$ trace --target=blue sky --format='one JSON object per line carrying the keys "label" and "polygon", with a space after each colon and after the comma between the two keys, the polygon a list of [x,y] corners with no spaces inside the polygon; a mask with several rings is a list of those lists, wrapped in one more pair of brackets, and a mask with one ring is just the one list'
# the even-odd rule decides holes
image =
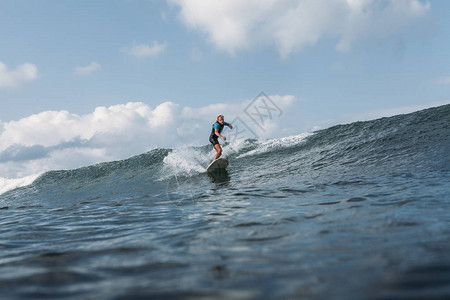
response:
{"label": "blue sky", "polygon": [[[400,112],[448,103],[450,99],[450,1],[382,0],[314,1],[310,0],[208,1],[105,0],[101,1],[0,0],[0,129],[3,133],[0,152],[17,146],[29,147],[35,146],[50,147],[82,137],[81,132],[61,137],[56,141],[45,139],[53,133],[48,128],[40,143],[25,137],[32,116],[40,120],[34,125],[56,123],[62,118],[66,121],[60,125],[72,132],[72,120],[87,120],[99,107],[148,110],[149,123],[178,117],[184,123],[202,127],[199,116],[205,116],[205,124],[211,123],[208,107],[212,116],[230,111],[250,101],[261,92],[287,101],[284,107],[290,120],[282,125],[295,128],[272,135],[296,134],[335,123],[380,116],[385,112]],[[132,153],[110,154],[102,158],[101,154],[80,164],[122,157]],[[49,111],[67,111],[69,115],[57,114],[51,117]],[[135,148],[133,154],[156,145],[149,145]],[[187,111],[197,109],[198,115],[190,117]],[[151,121],[160,105],[158,121]],[[27,174],[25,166],[19,171],[10,174]],[[8,141],[8,136],[24,136],[23,140],[12,138]],[[130,106],[124,106],[129,102],[145,104]],[[217,103],[225,106],[209,107]],[[104,122],[115,122],[106,117]]]}

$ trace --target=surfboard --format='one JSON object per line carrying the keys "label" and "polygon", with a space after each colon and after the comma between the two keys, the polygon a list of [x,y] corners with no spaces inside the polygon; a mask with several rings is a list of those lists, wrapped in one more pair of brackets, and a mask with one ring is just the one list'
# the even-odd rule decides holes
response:
{"label": "surfboard", "polygon": [[207,172],[210,172],[221,169],[225,169],[228,165],[228,160],[224,158],[219,158],[215,160],[206,168]]}

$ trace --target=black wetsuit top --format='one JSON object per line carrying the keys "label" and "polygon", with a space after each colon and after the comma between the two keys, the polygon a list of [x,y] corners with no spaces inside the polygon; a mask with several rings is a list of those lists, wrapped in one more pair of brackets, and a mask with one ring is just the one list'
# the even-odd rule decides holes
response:
{"label": "black wetsuit top", "polygon": [[209,141],[214,145],[218,144],[218,137],[215,133],[215,128],[216,122],[219,126],[218,130],[219,134],[221,133],[225,125],[229,125],[225,121],[223,125],[216,121],[212,126],[212,129],[211,134],[209,138]]}

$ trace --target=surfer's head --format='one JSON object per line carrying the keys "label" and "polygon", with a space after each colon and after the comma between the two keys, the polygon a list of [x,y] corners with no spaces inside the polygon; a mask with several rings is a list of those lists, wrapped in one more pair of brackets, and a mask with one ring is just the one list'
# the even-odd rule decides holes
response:
{"label": "surfer's head", "polygon": [[224,116],[223,115],[219,115],[219,117],[218,115],[216,121],[220,123],[221,124],[225,123],[224,122]]}

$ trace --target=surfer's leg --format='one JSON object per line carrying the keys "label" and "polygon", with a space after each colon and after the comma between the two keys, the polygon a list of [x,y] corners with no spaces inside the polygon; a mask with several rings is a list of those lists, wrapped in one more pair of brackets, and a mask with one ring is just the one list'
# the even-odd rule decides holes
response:
{"label": "surfer's leg", "polygon": [[221,155],[222,154],[222,150],[220,146],[220,144],[216,144],[215,146],[214,144],[214,147],[217,152],[214,158],[214,160],[218,159]]}

